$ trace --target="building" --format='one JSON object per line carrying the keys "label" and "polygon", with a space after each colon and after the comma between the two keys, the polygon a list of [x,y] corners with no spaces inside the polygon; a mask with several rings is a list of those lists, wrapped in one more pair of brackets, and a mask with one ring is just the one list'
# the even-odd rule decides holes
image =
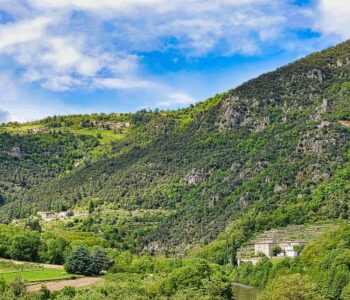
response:
{"label": "building", "polygon": [[259,242],[255,244],[255,255],[258,256],[261,254],[263,254],[268,257],[271,257],[272,255],[272,249],[275,245],[274,241],[270,240],[266,240],[264,241],[259,241]]}
{"label": "building", "polygon": [[289,241],[281,243],[279,245],[282,251],[281,252],[282,254],[283,252],[286,257],[295,257],[299,256],[300,249],[297,249],[305,245],[305,243],[306,242],[298,240],[300,241]]}
{"label": "building", "polygon": [[298,248],[299,248],[305,245],[305,242],[300,240],[294,241],[285,241],[278,243],[275,242],[271,240],[262,240],[255,243],[255,255],[258,256],[262,254],[270,258],[273,256],[272,249],[275,247],[280,247],[280,252],[276,255],[279,257],[296,257],[298,256],[300,252]]}

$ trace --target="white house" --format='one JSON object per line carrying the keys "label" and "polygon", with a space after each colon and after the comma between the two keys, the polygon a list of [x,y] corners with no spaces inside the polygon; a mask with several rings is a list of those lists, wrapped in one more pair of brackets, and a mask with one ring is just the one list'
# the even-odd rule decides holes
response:
{"label": "white house", "polygon": [[281,253],[284,253],[284,256],[289,257],[296,257],[299,255],[299,251],[295,248],[303,246],[306,243],[303,241],[299,240],[297,241],[286,241],[279,244],[280,247],[282,251]]}

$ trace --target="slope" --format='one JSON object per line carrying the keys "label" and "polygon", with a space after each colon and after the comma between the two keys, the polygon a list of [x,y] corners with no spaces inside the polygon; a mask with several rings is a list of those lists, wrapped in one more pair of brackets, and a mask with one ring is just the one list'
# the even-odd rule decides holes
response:
{"label": "slope", "polygon": [[175,111],[141,111],[129,117],[133,126],[122,140],[113,142],[111,154],[74,169],[67,174],[13,195],[1,211],[1,219],[26,216],[38,210],[61,209],[98,199],[99,203],[113,203],[119,208],[131,210],[139,208],[161,208],[176,210],[156,228],[143,236],[140,248],[152,252],[173,252],[180,253],[196,245],[205,245],[219,237],[222,241],[228,238],[241,242],[248,238],[251,233],[289,224],[299,224],[315,220],[331,218],[349,218],[349,144],[350,132],[348,126],[350,118],[350,41],[312,55],[277,70],[254,79],[233,90],[186,109]]}

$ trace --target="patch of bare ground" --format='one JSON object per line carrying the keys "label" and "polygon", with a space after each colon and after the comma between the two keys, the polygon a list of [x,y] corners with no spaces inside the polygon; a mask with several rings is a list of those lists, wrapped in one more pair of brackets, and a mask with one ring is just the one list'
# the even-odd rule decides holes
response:
{"label": "patch of bare ground", "polygon": [[76,288],[81,288],[93,285],[97,283],[101,280],[101,277],[85,277],[83,278],[67,280],[54,281],[50,282],[34,284],[30,285],[27,286],[27,291],[30,292],[36,292],[40,290],[42,286],[43,285],[47,287],[50,291],[57,291],[69,286]]}

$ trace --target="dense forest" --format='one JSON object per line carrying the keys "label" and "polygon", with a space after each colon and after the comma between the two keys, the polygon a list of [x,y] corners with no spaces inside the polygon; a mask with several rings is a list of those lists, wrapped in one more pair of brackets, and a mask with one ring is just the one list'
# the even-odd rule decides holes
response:
{"label": "dense forest", "polygon": [[[100,237],[104,246],[130,252],[181,256],[188,255],[218,264],[228,263],[227,246],[233,243],[239,247],[257,232],[290,224],[300,224],[323,220],[349,220],[350,180],[350,41],[315,54],[252,80],[234,89],[187,108],[174,111],[142,110],[133,114],[103,114],[54,117],[26,124],[3,124],[0,128],[0,220],[4,223],[32,217],[39,211],[71,211],[77,208],[89,209],[89,219],[66,225],[66,231],[82,230]],[[241,270],[233,276],[236,280],[262,286],[274,284],[273,270],[267,261],[255,282],[250,282],[243,273],[254,274],[254,270]],[[339,288],[328,297],[329,288],[323,286],[328,279],[316,277],[309,285],[321,290],[326,299],[337,299],[348,291]],[[297,263],[284,262],[294,281],[303,280],[318,270],[316,265],[310,265],[310,272],[303,273]],[[107,210],[130,212],[131,217],[119,219],[114,215],[103,217]],[[167,283],[162,293],[170,293],[172,283]],[[205,272],[214,272],[211,266],[205,266]],[[12,250],[6,250],[7,256],[12,257]],[[133,215],[135,211],[152,212]],[[219,296],[227,291],[223,285]],[[317,261],[331,259],[329,255]],[[197,271],[203,267],[200,259]]]}

